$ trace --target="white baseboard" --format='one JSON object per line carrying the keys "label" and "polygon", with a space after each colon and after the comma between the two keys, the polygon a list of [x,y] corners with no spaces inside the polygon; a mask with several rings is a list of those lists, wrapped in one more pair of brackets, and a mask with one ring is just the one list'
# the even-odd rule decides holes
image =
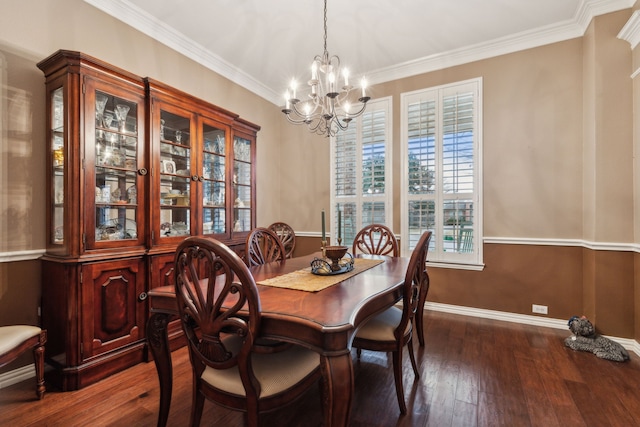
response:
{"label": "white baseboard", "polygon": [[[430,302],[426,302],[424,309],[462,315],[510,322],[566,330],[568,331],[568,320],[549,318],[538,316],[519,314],[483,309]],[[628,350],[633,351],[636,355],[640,356],[640,343],[632,339],[605,336],[619,343]]]}
{"label": "white baseboard", "polygon": [[35,366],[32,362],[32,364],[28,365],[0,374],[0,389],[8,387],[12,385],[35,377]]}
{"label": "white baseboard", "polygon": [[[426,302],[424,309],[462,315],[510,322],[559,329],[564,329],[568,331],[567,320],[549,318],[483,309],[430,302]],[[4,388],[25,380],[35,377],[35,364],[31,364],[2,374],[0,374],[0,389]],[[640,356],[640,343],[632,339],[613,337],[609,336],[607,337],[621,344],[628,350],[633,351],[636,355]]]}

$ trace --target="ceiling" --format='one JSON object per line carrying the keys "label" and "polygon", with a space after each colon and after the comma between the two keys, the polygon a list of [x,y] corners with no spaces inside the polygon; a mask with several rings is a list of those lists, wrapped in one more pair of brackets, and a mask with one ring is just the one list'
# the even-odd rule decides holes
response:
{"label": "ceiling", "polygon": [[[634,0],[343,0],[327,0],[327,49],[330,55],[338,55],[353,77],[365,75],[370,85],[581,36],[594,16],[632,7]],[[323,0],[83,0],[277,105],[283,104],[283,95],[292,77],[299,82],[308,81],[312,59],[323,52]]]}

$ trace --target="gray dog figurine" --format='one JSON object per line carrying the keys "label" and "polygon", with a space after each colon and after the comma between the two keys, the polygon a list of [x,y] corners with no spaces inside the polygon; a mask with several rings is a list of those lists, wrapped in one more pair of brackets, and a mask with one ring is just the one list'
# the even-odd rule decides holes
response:
{"label": "gray dog figurine", "polygon": [[594,327],[588,319],[584,316],[580,317],[574,315],[568,322],[569,328],[573,335],[565,339],[565,345],[574,350],[586,351],[594,353],[597,357],[609,360],[621,362],[625,361],[629,359],[629,355],[626,349],[620,344],[596,333]]}

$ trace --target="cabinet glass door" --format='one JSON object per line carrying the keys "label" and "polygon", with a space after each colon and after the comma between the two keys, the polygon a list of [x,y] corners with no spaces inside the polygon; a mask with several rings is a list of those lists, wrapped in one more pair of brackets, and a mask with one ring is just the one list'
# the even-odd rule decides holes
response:
{"label": "cabinet glass door", "polygon": [[233,169],[234,209],[234,215],[233,232],[251,231],[251,215],[252,185],[251,140],[236,136],[233,142],[233,147],[234,165]]}
{"label": "cabinet glass door", "polygon": [[221,234],[226,232],[226,143],[225,130],[217,128],[207,124],[203,124],[203,144],[202,167],[202,207],[202,234]]}
{"label": "cabinet glass door", "polygon": [[138,174],[138,103],[107,93],[96,89],[95,97],[95,241],[128,240],[138,240],[138,226],[136,222],[139,199],[137,190]]}
{"label": "cabinet glass door", "polygon": [[50,217],[52,234],[49,239],[52,244],[60,245],[64,243],[64,211],[65,189],[64,185],[65,177],[65,168],[64,119],[63,87],[51,91],[51,134],[50,148],[53,154],[50,158],[52,159],[52,175],[51,219]]}
{"label": "cabinet glass door", "polygon": [[191,232],[191,222],[190,218],[191,208],[191,176],[192,172],[191,157],[192,139],[190,134],[191,124],[190,119],[161,109],[160,117],[160,238],[164,239],[179,236],[188,236]]}

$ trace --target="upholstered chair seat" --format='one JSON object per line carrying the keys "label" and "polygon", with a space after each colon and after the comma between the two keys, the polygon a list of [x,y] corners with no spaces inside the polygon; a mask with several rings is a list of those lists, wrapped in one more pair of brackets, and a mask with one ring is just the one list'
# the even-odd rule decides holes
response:
{"label": "upholstered chair seat", "polygon": [[16,359],[23,353],[28,350],[33,350],[36,375],[36,394],[38,399],[42,399],[45,393],[44,376],[44,348],[47,338],[46,331],[38,327],[29,325],[11,325],[0,327],[0,367],[4,366]]}
{"label": "upholstered chair seat", "polygon": [[[403,313],[401,309],[394,306],[382,312],[368,321],[358,330],[357,335],[360,340],[370,340],[378,342],[397,342],[394,333],[401,321]],[[411,328],[411,324],[408,323],[405,332],[408,333]]]}
{"label": "upholstered chair seat", "polygon": [[[299,346],[293,345],[285,350],[267,354],[254,352],[251,356],[253,373],[260,384],[260,393],[258,398],[266,398],[284,392],[314,373],[318,368],[320,361],[319,354]],[[211,367],[206,367],[201,376],[202,380],[216,389],[235,395],[245,397],[246,395],[237,365],[225,370],[215,369]],[[239,350],[243,341],[235,335],[224,340],[225,347],[234,354]]]}

